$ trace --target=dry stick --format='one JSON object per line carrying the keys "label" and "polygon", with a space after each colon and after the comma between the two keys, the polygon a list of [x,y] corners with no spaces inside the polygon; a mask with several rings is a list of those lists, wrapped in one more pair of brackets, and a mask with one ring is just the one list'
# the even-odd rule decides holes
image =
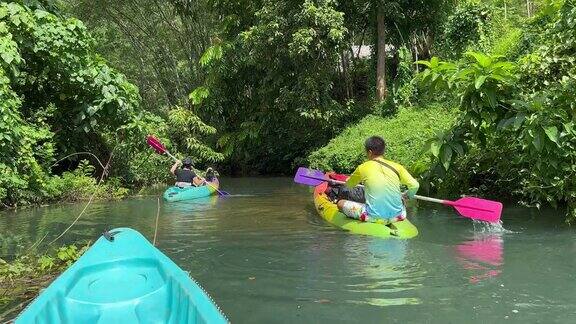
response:
{"label": "dry stick", "polygon": [[153,240],[153,246],[156,246],[156,241],[158,226],[159,217],[160,209],[160,199],[158,196],[157,203],[157,213],[156,217],[155,230]]}
{"label": "dry stick", "polygon": [[[50,245],[52,244],[65,235],[66,232],[75,225],[75,224],[85,212],[89,206],[92,202],[97,192],[95,189],[89,200],[81,212],[75,220],[57,237],[52,241],[48,244]],[[99,187],[107,173],[107,170],[110,164],[114,151],[117,148],[115,147],[110,154],[110,155],[106,164],[107,165],[103,167],[103,171],[101,176],[96,186],[96,190]]]}

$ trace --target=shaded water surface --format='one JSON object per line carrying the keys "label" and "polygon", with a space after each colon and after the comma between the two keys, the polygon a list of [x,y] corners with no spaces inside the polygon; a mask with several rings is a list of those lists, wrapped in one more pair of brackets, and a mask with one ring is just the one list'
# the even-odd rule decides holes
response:
{"label": "shaded water surface", "polygon": [[[458,216],[451,209],[425,203],[409,211],[409,218],[419,227],[420,235],[408,241],[379,239],[348,234],[327,224],[315,214],[310,189],[292,184],[289,178],[244,178],[223,180],[224,189],[236,195],[226,198],[213,197],[189,202],[161,204],[157,246],[201,283],[232,321],[238,323],[343,323],[352,321],[370,323],[491,323],[499,322],[566,323],[576,322],[576,288],[574,270],[576,266],[576,240],[571,229],[564,226],[560,215],[513,207],[506,208],[503,218],[506,231],[489,229]],[[46,235],[45,242],[53,239],[68,226],[83,208],[82,204],[4,212],[0,214],[0,257],[8,257]],[[156,197],[151,196],[110,203],[95,203],[59,243],[65,243],[80,239],[94,239],[107,227],[129,226],[140,231],[151,240],[153,236],[157,205]]]}

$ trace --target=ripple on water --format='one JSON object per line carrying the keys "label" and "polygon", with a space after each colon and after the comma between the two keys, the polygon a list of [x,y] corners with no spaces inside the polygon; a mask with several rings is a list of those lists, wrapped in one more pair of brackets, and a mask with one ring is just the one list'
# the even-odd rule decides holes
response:
{"label": "ripple on water", "polygon": [[509,234],[514,233],[514,232],[505,228],[504,229],[503,223],[501,220],[496,223],[485,222],[476,220],[472,220],[473,222],[473,226],[474,232],[478,233],[482,233],[505,234]]}

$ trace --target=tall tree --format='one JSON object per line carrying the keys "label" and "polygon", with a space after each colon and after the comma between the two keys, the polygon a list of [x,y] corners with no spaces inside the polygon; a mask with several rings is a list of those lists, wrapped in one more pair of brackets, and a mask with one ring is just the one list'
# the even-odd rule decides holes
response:
{"label": "tall tree", "polygon": [[[341,122],[340,118],[347,111],[333,98],[334,76],[338,74],[339,57],[346,31],[343,14],[336,10],[336,3],[332,0],[267,0],[238,8],[238,1],[219,1],[217,10],[223,17],[214,47],[206,53],[206,66],[209,72],[205,86],[209,94],[202,104],[202,114],[222,131],[219,141],[235,170],[274,173],[286,172],[291,163],[328,139]],[[194,95],[203,93],[195,90]]]}
{"label": "tall tree", "polygon": [[451,6],[456,0],[351,0],[339,4],[339,8],[345,15],[346,26],[349,32],[347,40],[351,45],[365,41],[361,35],[373,35],[371,42],[374,46],[373,58],[376,62],[376,74],[375,83],[376,101],[381,102],[386,98],[388,90],[387,84],[391,81],[387,73],[390,69],[386,61],[390,59],[391,53],[387,52],[391,48],[397,49],[402,46],[409,48],[413,53],[413,57],[429,57],[431,44],[435,34],[447,15],[451,10]]}
{"label": "tall tree", "polygon": [[385,14],[382,8],[377,8],[377,60],[376,83],[376,94],[378,102],[384,101],[387,95],[386,74],[386,33]]}

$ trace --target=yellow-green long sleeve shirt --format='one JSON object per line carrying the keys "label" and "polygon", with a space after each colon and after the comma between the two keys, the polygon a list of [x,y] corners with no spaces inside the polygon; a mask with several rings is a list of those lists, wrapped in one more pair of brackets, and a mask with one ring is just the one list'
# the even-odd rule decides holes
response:
{"label": "yellow-green long sleeve shirt", "polygon": [[402,213],[404,207],[402,200],[401,184],[408,186],[408,197],[413,198],[419,188],[419,184],[402,165],[382,158],[377,158],[381,161],[386,163],[395,169],[398,173],[398,175],[389,168],[375,161],[371,160],[364,163],[357,167],[346,183],[348,187],[352,188],[362,182],[365,186],[366,210],[370,217],[388,219],[392,218]]}

